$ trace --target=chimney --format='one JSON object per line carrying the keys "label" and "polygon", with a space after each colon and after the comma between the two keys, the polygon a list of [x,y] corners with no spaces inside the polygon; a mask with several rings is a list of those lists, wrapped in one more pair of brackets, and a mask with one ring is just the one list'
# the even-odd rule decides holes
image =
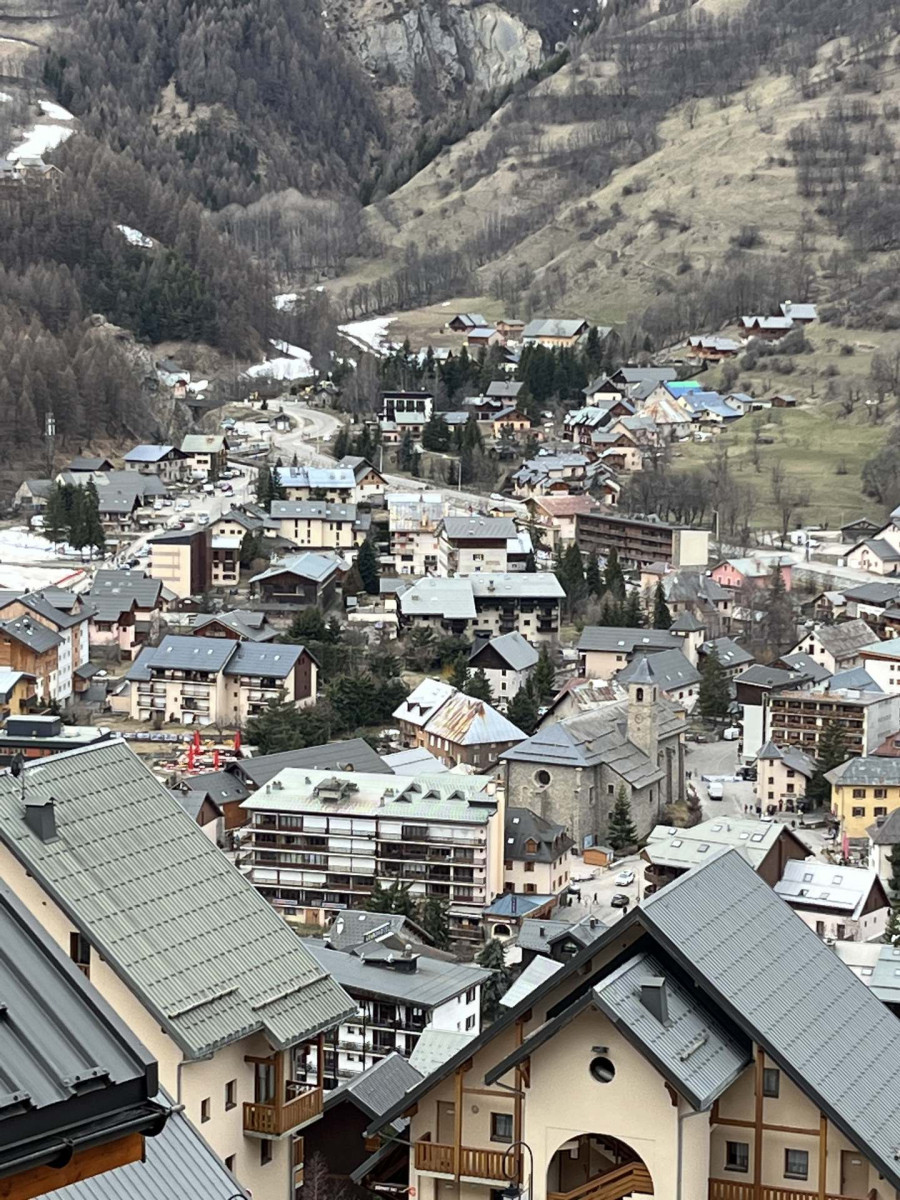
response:
{"label": "chimney", "polygon": [[58,836],[55,812],[55,803],[52,798],[43,804],[25,803],[25,822],[29,829],[44,843],[57,840]]}
{"label": "chimney", "polygon": [[655,976],[647,979],[641,984],[640,999],[641,1003],[646,1010],[652,1014],[661,1025],[667,1025],[669,1020],[667,990],[665,977]]}

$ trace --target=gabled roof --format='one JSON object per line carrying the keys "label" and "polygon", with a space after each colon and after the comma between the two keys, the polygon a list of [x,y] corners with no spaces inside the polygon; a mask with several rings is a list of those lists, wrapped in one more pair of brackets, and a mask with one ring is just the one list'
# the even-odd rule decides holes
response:
{"label": "gabled roof", "polygon": [[827,772],[826,778],[832,783],[844,786],[900,786],[900,758],[884,756],[863,756],[850,758],[845,762]]}
{"label": "gabled roof", "polygon": [[831,672],[823,665],[817,662],[811,655],[801,652],[795,652],[781,656],[780,661],[786,668],[796,672],[800,672],[804,677],[817,683],[831,678]]}
{"label": "gabled roof", "polygon": [[503,398],[516,398],[524,385],[523,381],[511,380],[494,380],[488,386],[485,393],[485,397],[492,398],[496,397]]}
{"label": "gabled roof", "polygon": [[700,681],[700,673],[689,661],[680,649],[670,649],[637,655],[617,676],[617,681],[622,684],[644,682],[652,682],[664,692],[670,692],[680,688],[690,688]]}
{"label": "gabled roof", "polygon": [[888,606],[897,602],[900,597],[900,583],[872,582],[859,585],[842,591],[843,596],[847,601],[851,600],[866,604]]}
{"label": "gabled roof", "polygon": [[449,771],[448,767],[423,746],[421,746],[386,754],[381,756],[383,761],[393,773],[400,775],[440,774]]}
{"label": "gabled roof", "polygon": [[669,632],[697,632],[705,630],[704,624],[692,613],[689,610],[685,609],[674,618],[669,628]]}
{"label": "gabled roof", "polygon": [[475,1040],[476,1034],[463,1031],[437,1029],[428,1025],[422,1032],[410,1055],[409,1062],[425,1078]]}
{"label": "gabled roof", "polygon": [[201,637],[197,638],[187,635],[166,635],[157,647],[144,646],[128,673],[126,678],[147,679],[153,670],[194,670],[216,674],[224,669],[225,665],[237,650],[239,643],[230,639]]}
{"label": "gabled roof", "polygon": [[518,931],[517,942],[520,949],[534,950],[540,953],[548,953],[552,947],[565,939],[570,939],[577,946],[583,947],[596,940],[607,928],[599,918],[588,916],[576,922],[559,919],[533,918],[522,921]]}
{"label": "gabled roof", "polygon": [[57,838],[44,841],[27,825],[22,813],[20,780],[0,774],[0,840],[84,934],[125,985],[189,1058],[198,1058],[254,1032],[262,1032],[275,1048],[293,1045],[356,1010],[344,992],[316,965],[280,917],[187,816],[124,741],[109,741],[97,746],[63,753],[26,766],[24,784],[29,804],[54,804]]}
{"label": "gabled roof", "polygon": [[326,1112],[349,1099],[370,1118],[378,1117],[402,1099],[411,1088],[421,1082],[423,1075],[395,1050],[362,1072],[341,1084],[327,1095],[323,1107]]}
{"label": "gabled roof", "polygon": [[895,846],[900,844],[900,806],[892,811],[880,825],[877,822],[868,828],[867,832],[873,845],[880,845]]}
{"label": "gabled roof", "polygon": [[123,612],[130,610],[133,604],[140,609],[149,611],[158,608],[162,586],[161,581],[147,576],[141,572],[129,571],[99,570],[95,575],[89,596],[94,610],[93,621],[113,621]]}
{"label": "gabled roof", "polygon": [[351,952],[330,949],[318,938],[301,938],[302,944],[326,973],[355,997],[361,993],[430,1008],[437,1006],[484,982],[492,973],[483,968],[454,961],[450,962],[413,953],[415,971],[395,970],[391,962],[402,959],[403,951],[392,952],[389,956],[375,954],[367,961],[368,948],[365,944]]}
{"label": "gabled roof", "polygon": [[503,540],[517,537],[518,532],[515,522],[510,518],[474,517],[445,517],[442,522],[442,528],[448,539],[452,541],[487,540]]}
{"label": "gabled roof", "polygon": [[577,644],[578,652],[589,652],[593,651],[629,654],[641,649],[652,648],[662,650],[681,650],[682,640],[670,631],[664,630],[610,626],[585,626]]}
{"label": "gabled roof", "polygon": [[339,570],[340,565],[336,557],[312,552],[306,552],[301,554],[291,556],[274,563],[267,569],[251,578],[250,583],[257,583],[286,573],[317,582],[323,582],[329,579]]}
{"label": "gabled roof", "polygon": [[[504,860],[552,863],[574,845],[573,838],[569,837],[565,826],[553,823],[524,807],[508,807],[506,811],[504,842]],[[528,843],[534,843],[535,850],[528,850]]]}
{"label": "gabled roof", "polygon": [[744,647],[729,637],[721,637],[703,643],[699,649],[699,653],[705,655],[715,651],[722,665],[728,668],[734,668],[754,662],[754,656]]}
{"label": "gabled roof", "polygon": [[186,454],[204,454],[219,453],[228,448],[228,444],[224,435],[213,435],[191,434],[184,437],[181,447],[182,452]]}
{"label": "gabled roof", "polygon": [[562,962],[537,954],[521,973],[507,991],[500,999],[500,1004],[507,1008],[512,1008],[517,1005],[534,990],[552,976],[561,970],[563,966]]}
{"label": "gabled roof", "polygon": [[[823,649],[837,659],[856,656],[860,651],[871,646],[877,639],[875,632],[863,619],[855,619],[831,625],[820,625],[813,631],[813,635]],[[805,642],[809,635],[804,635],[800,643]]]}
{"label": "gabled roof", "polygon": [[[546,319],[536,319],[529,322],[525,327],[522,334],[523,339],[547,337],[552,338],[572,338],[588,323],[583,318],[574,320]],[[603,331],[601,327],[601,336],[603,336]]]}
{"label": "gabled roof", "polygon": [[153,463],[161,461],[174,451],[181,457],[181,451],[175,451],[175,447],[170,445],[138,444],[123,457],[126,462],[138,462]]}
{"label": "gabled roof", "polygon": [[474,645],[469,660],[477,668],[479,655],[488,647],[500,656],[512,670],[519,671],[527,670],[538,662],[539,656],[538,652],[517,630]]}
{"label": "gabled roof", "polygon": [[789,860],[784,865],[781,878],[775,885],[775,892],[788,903],[803,908],[840,912],[857,919],[873,891],[881,893],[886,907],[888,901],[876,871],[859,868],[840,866],[818,860]]}
{"label": "gabled roof", "polygon": [[[683,870],[702,865],[714,858],[717,853],[728,848],[736,849],[757,870],[779,839],[799,841],[785,825],[778,822],[764,822],[753,817],[747,818],[715,817],[686,829],[658,824],[650,833],[644,852],[648,862],[678,870]],[[759,758],[769,756],[760,751]]]}
{"label": "gabled roof", "polygon": [[514,742],[524,740],[526,735],[506,717],[487,702],[457,691],[449,698],[425,724],[426,733],[446,740],[455,745],[473,746]]}
{"label": "gabled roof", "polygon": [[27,616],[23,616],[0,623],[0,632],[26,646],[36,654],[43,654],[48,652],[61,644],[63,640],[61,636],[41,623]]}
{"label": "gabled roof", "polygon": [[230,766],[230,772],[260,788],[286,768],[307,768],[332,771],[336,770],[391,774],[390,770],[367,742],[360,737],[321,745],[241,759]]}
{"label": "gabled roof", "polygon": [[221,625],[237,634],[240,638],[250,641],[265,642],[273,640],[277,631],[268,625],[264,613],[251,610],[238,609],[220,613],[198,614],[191,625],[194,632],[215,624]]}
{"label": "gabled roof", "polygon": [[410,943],[429,943],[428,935],[411,919],[403,914],[349,909],[338,913],[324,935],[325,944],[336,950],[347,951],[362,944],[400,936]]}
{"label": "gabled roof", "polygon": [[419,727],[425,726],[438,709],[455,694],[455,689],[449,684],[441,680],[426,678],[406,697],[392,715],[394,719],[400,720]]}
{"label": "gabled roof", "polygon": [[875,657],[891,659],[900,659],[900,637],[895,637],[882,641],[874,639],[868,644],[863,646],[860,651],[863,657]]}

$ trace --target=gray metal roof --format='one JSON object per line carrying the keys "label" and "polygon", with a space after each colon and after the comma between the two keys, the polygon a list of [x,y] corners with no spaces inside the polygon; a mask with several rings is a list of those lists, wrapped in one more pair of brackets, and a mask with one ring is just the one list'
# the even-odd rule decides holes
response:
{"label": "gray metal roof", "polygon": [[682,639],[670,631],[638,628],[591,626],[586,626],[583,630],[576,648],[581,652],[599,651],[629,654],[642,648],[671,649],[680,650],[683,644]]}
{"label": "gray metal roof", "polygon": [[63,640],[61,636],[38,621],[26,616],[17,618],[0,623],[0,631],[14,638],[38,654],[42,654],[60,645]]}
{"label": "gray metal roof", "polygon": [[816,682],[820,682],[831,678],[831,672],[823,665],[817,662],[811,655],[801,652],[797,652],[783,655],[780,661],[788,669],[799,672],[806,678]]}
{"label": "gray metal roof", "polygon": [[644,901],[637,912],[712,999],[718,1002],[833,1121],[895,1187],[900,1187],[900,1170],[895,1156],[900,1142],[900,1041],[896,1019],[799,917],[791,913],[771,889],[738,854],[729,851],[699,871],[690,872]]}
{"label": "gray metal roof", "polygon": [[233,610],[229,612],[206,614],[199,614],[194,620],[192,627],[194,633],[213,624],[220,624],[234,632],[243,640],[262,642],[272,641],[276,635],[277,630],[267,625],[265,614],[248,610]]}
{"label": "gray metal roof", "polygon": [[52,622],[60,629],[67,629],[79,624],[88,618],[88,612],[82,611],[73,612],[69,609],[63,609],[56,607],[50,598],[42,590],[21,595],[21,603],[35,613]]}
{"label": "gray metal roof", "polygon": [[881,642],[874,638],[871,643],[863,647],[863,657],[871,656],[893,659],[900,659],[900,637],[894,637]]}
{"label": "gray metal roof", "polygon": [[[214,673],[220,672],[242,643],[224,638],[196,638],[189,635],[166,635],[157,647],[146,647],[141,651],[138,661],[144,670],[187,670]],[[133,667],[127,677],[133,677]]]}
{"label": "gray metal roof", "polygon": [[158,444],[138,444],[125,455],[125,462],[134,462],[155,463],[163,460],[174,451],[181,458],[181,451],[177,451],[174,446]]}
{"label": "gray metal roof", "polygon": [[568,935],[579,945],[586,945],[606,929],[605,925],[597,919],[595,925],[591,926],[589,921],[572,922],[559,919],[532,918],[521,921],[516,942],[521,949],[533,950],[543,954],[547,953],[553,944]]}
{"label": "gray metal roof", "polygon": [[156,1060],[131,1033],[6,884],[0,882],[0,996],[3,1005],[0,1032],[0,1173],[7,1174],[22,1154],[36,1152],[35,1167],[59,1155],[63,1137],[85,1138],[87,1146],[113,1140],[112,1130],[129,1115],[139,1118],[133,1127],[144,1132],[161,1111],[152,1101],[158,1089]]}
{"label": "gray metal roof", "polygon": [[191,790],[202,795],[207,795],[216,803],[220,805],[225,803],[241,801],[249,795],[249,790],[239,777],[226,770],[198,774],[190,776],[187,781]]}
{"label": "gray metal roof", "polygon": [[510,669],[518,671],[526,670],[537,663],[539,656],[538,652],[517,630],[494,638],[486,642],[476,643],[470,655],[470,661],[477,670],[479,654],[485,649],[489,647],[505,660]]}
{"label": "gray metal roof", "polygon": [[256,583],[288,572],[316,582],[327,580],[338,570],[340,564],[336,556],[307,552],[285,558],[273,564],[262,572],[251,578],[250,583]]}
{"label": "gray metal roof", "polygon": [[860,666],[837,672],[825,681],[825,688],[828,692],[853,691],[873,692],[884,695],[883,690],[864,667]]}
{"label": "gray metal roof", "polygon": [[[236,651],[228,660],[224,668],[224,675],[229,676],[243,676],[277,678],[286,678],[293,670],[301,656],[307,652],[303,646],[280,643],[267,643],[248,641],[233,643],[237,647]],[[201,638],[200,641],[221,641],[229,639],[211,639]]]}
{"label": "gray metal roof", "polygon": [[473,517],[447,517],[443,519],[442,528],[448,539],[454,542],[473,540],[504,540],[516,537],[518,531],[514,521],[510,518]]}
{"label": "gray metal roof", "polygon": [[[475,986],[479,986],[491,975],[491,971],[475,966],[414,955],[416,971],[396,970],[381,953],[366,961],[366,945],[361,946],[351,953],[327,948],[320,939],[303,937],[302,943],[327,974],[355,997],[361,994],[382,997],[427,1008],[435,1007]],[[402,958],[402,951],[393,951],[390,956],[396,961]]]}
{"label": "gray metal roof", "polygon": [[344,992],[319,969],[285,923],[190,819],[124,742],[114,741],[57,755],[26,766],[25,791],[30,804],[54,802],[58,838],[43,842],[23,820],[20,782],[8,774],[0,775],[0,839],[62,908],[134,994],[191,1059],[259,1030],[276,1047],[288,1046],[336,1022],[355,1009]]}
{"label": "gray metal roof", "polygon": [[[45,1194],[44,1200],[234,1200],[249,1196],[188,1120],[183,1112],[175,1112],[168,1120],[162,1134],[146,1140],[144,1161],[128,1164]],[[163,1092],[157,1097],[160,1102],[170,1103],[170,1098]]]}
{"label": "gray metal roof", "polygon": [[754,662],[754,656],[744,647],[729,637],[721,637],[703,643],[700,648],[700,653],[705,655],[710,653],[714,650],[717,654],[722,665],[728,668],[733,668]]}
{"label": "gray metal roof", "polygon": [[536,319],[529,322],[525,327],[522,334],[523,339],[544,337],[557,338],[567,338],[574,337],[587,322],[583,319]]}
{"label": "gray metal roof", "polygon": [[421,1082],[423,1076],[409,1061],[395,1051],[354,1077],[348,1080],[329,1093],[324,1104],[326,1112],[350,1097],[369,1117],[380,1116],[403,1098],[407,1091]]}
{"label": "gray metal roof", "polygon": [[649,675],[653,683],[664,692],[671,692],[681,688],[690,688],[700,681],[700,673],[688,660],[680,649],[648,652],[638,655],[616,676],[618,682],[624,685],[633,680],[637,682]]}
{"label": "gray metal roof", "polygon": [[391,775],[391,771],[370,745],[361,737],[310,747],[241,759],[232,766],[231,771],[256,787],[261,787],[286,768],[307,768],[331,771],[344,770]]}
{"label": "gray metal roof", "polygon": [[[706,1111],[737,1078],[752,1059],[751,1043],[745,1035],[739,1033],[730,1021],[722,1019],[694,988],[685,987],[662,961],[653,954],[638,954],[616,970],[593,989],[594,1002],[641,1052],[653,1061],[677,1090],[686,1097],[697,1111]],[[668,1014],[663,1022],[641,1001],[643,987],[663,989]]]}
{"label": "gray metal roof", "polygon": [[757,870],[780,838],[789,839],[793,836],[786,826],[778,822],[765,822],[755,818],[715,817],[687,829],[659,824],[651,831],[643,853],[649,862],[678,870],[684,870],[705,864],[726,848],[736,849]]}
{"label": "gray metal roof", "polygon": [[457,691],[448,698],[426,722],[425,731],[456,745],[474,746],[488,744],[498,745],[525,740],[526,735],[500,712],[484,701]]}
{"label": "gray metal roof", "polygon": [[469,1032],[452,1030],[443,1030],[427,1027],[421,1034],[410,1056],[409,1063],[425,1078],[474,1040],[477,1035]]}
{"label": "gray metal roof", "polygon": [[704,624],[691,612],[685,609],[674,618],[670,627],[670,632],[674,631],[683,632],[697,632],[705,629]]}
{"label": "gray metal roof", "polygon": [[784,688],[797,683],[800,678],[796,672],[758,664],[754,664],[737,676],[734,682],[769,688]]}
{"label": "gray metal roof", "polygon": [[874,845],[882,845],[895,846],[900,844],[900,806],[892,811],[880,825],[876,823],[867,830],[868,834]]}
{"label": "gray metal roof", "polygon": [[784,864],[781,878],[775,885],[775,892],[788,903],[806,909],[819,909],[839,912],[858,917],[873,891],[877,892],[881,887],[876,870],[839,866],[818,860],[809,859],[805,861],[789,860]]}
{"label": "gray metal roof", "polygon": [[334,949],[344,951],[363,944],[399,936],[412,943],[424,943],[426,936],[424,931],[409,918],[402,914],[349,909],[338,914],[324,935],[324,942]]}
{"label": "gray metal roof", "polygon": [[95,610],[93,620],[98,621],[114,621],[121,612],[129,610],[134,602],[137,608],[150,611],[159,606],[162,584],[160,580],[150,578],[141,572],[101,570],[96,573],[89,595],[91,603]]}
{"label": "gray metal roof", "polygon": [[485,393],[486,397],[492,397],[513,398],[517,397],[524,385],[522,381],[506,380],[494,380],[488,386]]}
{"label": "gray metal roof", "polygon": [[[549,821],[526,808],[516,807],[507,807],[505,817],[504,851],[503,856],[505,860],[531,861],[548,863],[554,861],[574,845],[572,838],[568,836],[566,827]],[[529,851],[526,845],[529,841],[536,844],[536,850]]]}
{"label": "gray metal roof", "polygon": [[357,508],[355,504],[344,504],[319,501],[287,501],[273,500],[270,506],[271,517],[278,519],[324,519],[332,521],[355,521],[357,516]]}
{"label": "gray metal roof", "polygon": [[536,955],[500,999],[500,1004],[507,1008],[512,1008],[553,975],[562,969],[564,963],[541,955]]}
{"label": "gray metal roof", "polygon": [[883,945],[870,978],[863,977],[873,994],[883,1003],[900,1004],[900,945]]}
{"label": "gray metal roof", "polygon": [[878,756],[873,755],[852,758],[828,772],[826,777],[830,782],[845,785],[876,786],[900,786],[900,757]]}
{"label": "gray metal roof", "polygon": [[416,747],[409,749],[380,756],[394,774],[404,775],[440,774],[450,771],[447,766],[424,747]]}

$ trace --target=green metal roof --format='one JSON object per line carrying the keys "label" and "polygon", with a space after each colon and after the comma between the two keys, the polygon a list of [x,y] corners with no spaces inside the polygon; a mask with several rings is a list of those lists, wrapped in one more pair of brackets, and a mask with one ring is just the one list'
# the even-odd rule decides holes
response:
{"label": "green metal roof", "polygon": [[350,1015],[356,1008],[344,991],[321,969],[278,915],[199,829],[124,742],[113,741],[52,757],[28,766],[23,777],[28,806],[53,802],[57,836],[43,841],[26,823],[19,779],[0,774],[0,839],[79,928],[190,1059],[198,1058],[251,1033],[262,1032],[276,1048],[292,1045]]}

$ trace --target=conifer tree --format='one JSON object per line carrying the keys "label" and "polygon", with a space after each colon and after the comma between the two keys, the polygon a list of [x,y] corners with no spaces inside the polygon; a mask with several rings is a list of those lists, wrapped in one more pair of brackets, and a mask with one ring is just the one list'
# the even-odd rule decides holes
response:
{"label": "conifer tree", "polygon": [[538,703],[529,681],[519,689],[509,702],[506,713],[507,719],[529,736],[534,732],[538,722]]}
{"label": "conifer tree", "polygon": [[730,704],[730,680],[717,652],[713,649],[704,657],[700,670],[701,676],[698,695],[698,707],[702,716],[709,718],[723,718],[727,715]]}
{"label": "conifer tree", "polygon": [[499,1000],[508,991],[512,981],[512,974],[506,964],[503,945],[498,939],[491,938],[475,958],[478,965],[490,971],[491,975],[481,984],[481,1007],[483,1020],[492,1022],[503,1010]]}
{"label": "conifer tree", "polygon": [[494,700],[490,684],[483,669],[479,667],[468,679],[463,690],[469,695],[492,705]]}
{"label": "conifer tree", "polygon": [[618,853],[637,843],[637,831],[633,821],[630,799],[624,783],[620,783],[612,810],[609,817],[607,839],[611,847]]}
{"label": "conifer tree", "polygon": [[667,630],[671,627],[673,619],[667,603],[664,589],[661,582],[657,582],[653,599],[653,629]]}
{"label": "conifer tree", "polygon": [[356,562],[366,592],[376,596],[379,592],[379,574],[377,557],[371,541],[367,538],[362,544],[359,549]]}
{"label": "conifer tree", "polygon": [[449,685],[462,691],[466,690],[469,679],[469,672],[468,663],[465,655],[461,654],[455,659],[449,681]]}
{"label": "conifer tree", "polygon": [[621,567],[617,550],[613,546],[608,554],[603,580],[603,587],[615,600],[624,601],[626,591],[624,574]]}
{"label": "conifer tree", "polygon": [[597,556],[596,552],[592,552],[588,559],[587,565],[585,571],[585,580],[588,592],[590,596],[600,596],[602,589],[602,580]]}
{"label": "conifer tree", "polygon": [[638,591],[632,589],[628,594],[622,612],[622,625],[631,628],[642,628],[644,623],[644,615],[640,600],[640,595]]}
{"label": "conifer tree", "polygon": [[447,949],[450,944],[450,930],[448,904],[437,897],[428,897],[422,903],[416,918],[418,923],[431,939],[437,949]]}
{"label": "conifer tree", "polygon": [[538,660],[534,667],[530,678],[531,686],[539,702],[546,703],[552,699],[556,692],[555,681],[555,669],[546,643],[540,647]]}
{"label": "conifer tree", "polygon": [[831,800],[831,784],[824,776],[851,756],[847,752],[844,730],[836,721],[830,721],[823,730],[818,742],[818,753],[814,772],[807,785],[806,796],[820,807],[829,808]]}

